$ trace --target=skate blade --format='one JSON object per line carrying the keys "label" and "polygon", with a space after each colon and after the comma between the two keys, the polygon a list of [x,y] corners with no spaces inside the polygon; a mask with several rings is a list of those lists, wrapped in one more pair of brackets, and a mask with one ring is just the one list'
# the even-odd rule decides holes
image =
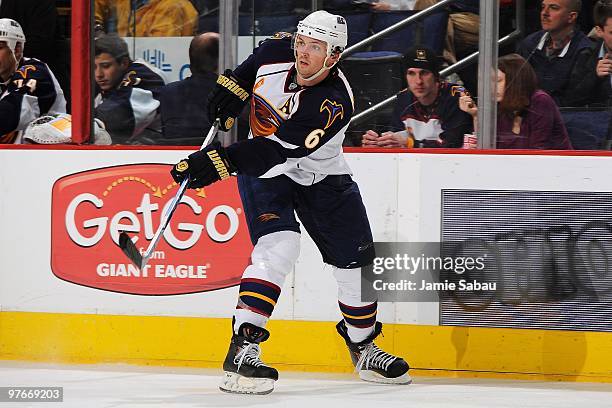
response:
{"label": "skate blade", "polygon": [[385,384],[389,384],[406,385],[412,383],[412,378],[406,373],[398,377],[394,378],[388,378],[381,375],[374,371],[368,370],[361,370],[359,373],[359,377],[363,380],[369,382]]}
{"label": "skate blade", "polygon": [[220,390],[229,393],[263,395],[271,393],[274,388],[274,380],[266,378],[253,378],[245,377],[236,373],[230,372],[224,372],[224,376],[219,387]]}

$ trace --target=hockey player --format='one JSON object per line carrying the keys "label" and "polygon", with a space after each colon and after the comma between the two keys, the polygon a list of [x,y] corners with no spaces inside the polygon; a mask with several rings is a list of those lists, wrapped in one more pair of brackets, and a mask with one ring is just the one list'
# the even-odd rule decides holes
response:
{"label": "hockey player", "polygon": [[218,119],[222,130],[228,130],[250,98],[250,139],[224,147],[214,144],[176,164],[171,172],[177,183],[190,176],[190,188],[197,188],[228,178],[231,173],[237,172],[240,192],[254,248],[251,257],[253,262],[243,273],[233,323],[233,337],[223,366],[225,373],[220,389],[227,392],[264,394],[272,392],[278,371],[260,360],[260,344],[271,335],[264,327],[278,299],[286,276],[292,270],[299,254],[300,230],[294,211],[318,247],[325,262],[331,265],[338,284],[338,302],[343,318],[337,325],[337,331],[344,339],[361,378],[367,381],[403,384],[409,383],[408,364],[402,359],[380,350],[373,341],[381,332],[382,324],[376,321],[377,303],[360,302],[360,268],[371,263],[374,257],[373,241],[365,209],[357,186],[342,153],[342,142],[353,111],[352,91],[345,77],[336,65],[347,43],[347,27],[343,17],[317,10],[299,22],[296,34],[279,33],[262,43],[245,62],[219,76],[216,87],[209,97],[209,117]]}
{"label": "hockey player", "polygon": [[0,20],[0,143],[11,143],[20,142],[21,131],[25,130],[29,123],[43,114],[66,113],[66,102],[62,91],[55,77],[47,65],[43,62],[33,58],[22,57],[26,40],[21,26],[15,20],[4,18]]}
{"label": "hockey player", "polygon": [[124,40],[115,35],[103,35],[95,40],[95,80],[99,92],[95,99],[95,107],[94,116],[103,122],[107,131],[111,134],[114,144],[155,144],[155,137],[161,136],[161,125],[158,110],[160,103],[153,95],[159,87],[164,86],[165,82],[162,72],[143,61],[130,59],[127,45]]}

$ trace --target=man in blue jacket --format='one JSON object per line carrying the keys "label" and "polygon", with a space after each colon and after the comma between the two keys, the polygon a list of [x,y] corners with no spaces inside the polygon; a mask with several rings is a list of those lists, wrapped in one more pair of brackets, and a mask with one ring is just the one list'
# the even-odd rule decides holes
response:
{"label": "man in blue jacket", "polygon": [[542,30],[530,35],[523,40],[519,46],[518,53],[530,62],[538,77],[540,87],[551,95],[559,106],[582,106],[587,102],[586,97],[580,90],[580,81],[587,73],[587,61],[591,58],[592,50],[592,44],[585,34],[578,30],[576,24],[579,12],[582,6],[581,0],[543,0],[540,15]]}
{"label": "man in blue jacket", "polygon": [[191,76],[179,81],[173,82],[159,89],[157,97],[160,102],[160,108],[162,131],[163,137],[155,139],[157,144],[172,145],[201,145],[204,137],[211,125],[206,113],[208,104],[204,95],[208,95],[216,85],[218,67],[219,33],[207,32],[193,38],[189,48],[189,52]]}

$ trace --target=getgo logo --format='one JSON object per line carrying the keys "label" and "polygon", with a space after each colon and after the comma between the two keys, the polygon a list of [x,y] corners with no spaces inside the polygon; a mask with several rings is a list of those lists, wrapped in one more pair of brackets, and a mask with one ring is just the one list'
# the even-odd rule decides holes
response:
{"label": "getgo logo", "polygon": [[169,176],[169,165],[147,164],[119,166],[83,172],[63,177],[54,183],[52,195],[52,224],[51,265],[53,273],[59,278],[73,283],[100,289],[132,294],[151,295],[172,295],[208,291],[238,284],[243,271],[250,262],[251,245],[235,178],[230,178],[204,189],[190,190],[185,194],[148,265],[141,271],[131,263],[118,246],[119,232],[126,231],[133,237],[138,248],[144,252],[158,227],[161,216],[176,194],[178,186]]}

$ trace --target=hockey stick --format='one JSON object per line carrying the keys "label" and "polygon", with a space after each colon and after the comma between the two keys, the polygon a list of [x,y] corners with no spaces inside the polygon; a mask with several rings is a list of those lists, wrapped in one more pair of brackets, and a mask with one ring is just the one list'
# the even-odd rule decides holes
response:
{"label": "hockey stick", "polygon": [[[132,262],[135,265],[142,270],[146,266],[154,251],[173,214],[186,190],[190,180],[188,176],[182,181],[176,194],[173,200],[162,217],[160,225],[146,251],[141,254],[132,240],[125,231],[121,231],[119,238],[119,245],[123,252]],[[217,132],[220,123],[216,121],[210,129],[203,143],[200,148],[200,150],[204,149],[211,141],[214,136]]]}

